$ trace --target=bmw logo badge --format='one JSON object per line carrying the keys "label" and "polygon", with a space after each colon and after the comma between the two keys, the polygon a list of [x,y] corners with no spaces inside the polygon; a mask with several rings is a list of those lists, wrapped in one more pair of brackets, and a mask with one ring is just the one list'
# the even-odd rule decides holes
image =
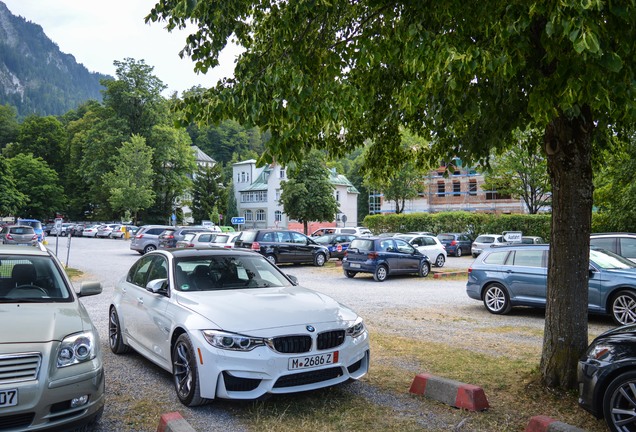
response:
{"label": "bmw logo badge", "polygon": [[314,332],[315,330],[315,328],[313,326],[309,325],[307,325],[306,328],[309,332]]}

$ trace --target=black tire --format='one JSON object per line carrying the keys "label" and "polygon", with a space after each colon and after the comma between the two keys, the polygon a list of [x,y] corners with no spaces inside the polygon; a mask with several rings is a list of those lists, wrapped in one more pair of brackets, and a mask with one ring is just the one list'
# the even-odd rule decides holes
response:
{"label": "black tire", "polygon": [[158,248],[150,243],[149,245],[145,246],[143,252],[144,254],[147,253],[154,251]]}
{"label": "black tire", "polygon": [[501,284],[493,283],[486,288],[483,294],[483,301],[486,308],[491,314],[505,314],[509,313],[512,307],[509,297],[509,295],[506,290]]}
{"label": "black tire", "polygon": [[478,254],[473,253],[472,256],[473,258],[477,258],[478,256]]}
{"label": "black tire", "polygon": [[112,307],[109,314],[109,345],[112,352],[116,354],[124,354],[130,352],[131,348],[123,342],[123,338],[121,332],[121,327],[120,323],[116,309]]}
{"label": "black tire", "polygon": [[444,266],[445,262],[445,258],[443,254],[439,254],[436,259],[435,262],[435,266],[440,268]]}
{"label": "black tire", "polygon": [[388,276],[389,270],[388,272],[388,268],[384,265],[378,265],[373,275],[375,281],[380,282],[381,282],[385,281]]}
{"label": "black tire", "polygon": [[347,278],[354,278],[357,273],[358,272],[348,270],[344,270],[344,273]]}
{"label": "black tire", "polygon": [[184,333],[179,336],[172,349],[173,379],[177,395],[182,404],[189,407],[202,405],[210,401],[200,396],[200,385],[196,357],[195,352],[189,337]]}
{"label": "black tire", "polygon": [[636,323],[636,294],[632,291],[624,290],[617,293],[613,298],[611,304],[611,312],[614,322],[619,325],[631,324]]}
{"label": "black tire", "polygon": [[[616,432],[631,431],[635,429],[631,428],[636,420],[636,406],[636,371],[628,371],[616,377],[609,385],[603,396],[603,412],[606,423],[610,431]],[[624,423],[622,427],[620,423]]]}
{"label": "black tire", "polygon": [[461,257],[462,255],[462,251],[461,247],[457,247],[455,255],[457,257]]}
{"label": "black tire", "polygon": [[421,264],[418,271],[418,275],[421,277],[426,277],[429,275],[431,267],[430,263],[426,261],[425,261],[421,263]]}
{"label": "black tire", "polygon": [[264,256],[268,261],[275,265],[277,264],[277,260],[275,255],[273,254],[268,254]]}
{"label": "black tire", "polygon": [[317,253],[314,257],[314,266],[323,267],[327,259],[326,258],[325,254],[321,253]]}

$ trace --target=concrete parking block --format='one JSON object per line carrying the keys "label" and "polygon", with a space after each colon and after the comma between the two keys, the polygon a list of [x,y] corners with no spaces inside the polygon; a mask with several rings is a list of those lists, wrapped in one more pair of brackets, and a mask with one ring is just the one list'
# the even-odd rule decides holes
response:
{"label": "concrete parking block", "polygon": [[185,419],[184,420],[179,412],[169,412],[171,413],[166,413],[161,416],[157,432],[196,432]]}
{"label": "concrete parking block", "polygon": [[481,411],[490,408],[485,393],[481,387],[439,377],[434,376],[430,374],[423,373],[416,376],[413,381],[410,390],[411,393],[422,395],[454,407],[465,409],[472,411]]}
{"label": "concrete parking block", "polygon": [[549,417],[545,416],[533,416],[530,420],[524,432],[586,432],[583,429],[561,422]]}

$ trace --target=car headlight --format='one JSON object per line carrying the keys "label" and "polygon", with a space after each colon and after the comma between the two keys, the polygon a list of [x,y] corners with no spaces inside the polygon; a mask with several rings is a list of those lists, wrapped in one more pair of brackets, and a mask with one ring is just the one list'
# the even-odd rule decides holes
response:
{"label": "car headlight", "polygon": [[365,332],[365,327],[362,318],[359,317],[354,324],[346,330],[346,335],[355,338],[361,335]]}
{"label": "car headlight", "polygon": [[243,335],[226,332],[211,330],[204,330],[203,334],[207,342],[214,347],[219,349],[239,351],[250,351],[257,347],[265,345],[265,340],[262,338],[255,338]]}
{"label": "car headlight", "polygon": [[91,360],[96,357],[96,339],[93,332],[83,332],[67,336],[61,343],[57,355],[57,366],[61,368]]}
{"label": "car headlight", "polygon": [[599,360],[599,361],[610,355],[612,350],[612,346],[604,344],[599,344],[590,347],[587,352],[587,357],[590,359]]}

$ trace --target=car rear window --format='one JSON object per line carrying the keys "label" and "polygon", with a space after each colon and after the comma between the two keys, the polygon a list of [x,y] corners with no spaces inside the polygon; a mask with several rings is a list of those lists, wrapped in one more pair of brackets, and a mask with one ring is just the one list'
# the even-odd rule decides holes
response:
{"label": "car rear window", "polygon": [[10,233],[19,235],[22,234],[34,234],[34,229],[31,227],[13,227],[9,229]]}
{"label": "car rear window", "polygon": [[442,241],[451,241],[455,239],[455,236],[451,235],[440,234],[436,237]]}
{"label": "car rear window", "polygon": [[494,243],[495,239],[494,237],[490,236],[479,236],[475,241],[475,242],[480,243]]}
{"label": "car rear window", "polygon": [[255,240],[257,233],[256,231],[246,231],[242,233],[241,233],[240,237],[236,240],[239,240],[243,242],[252,242]]}
{"label": "car rear window", "polygon": [[351,243],[349,247],[351,249],[357,249],[361,251],[367,251],[374,250],[374,242],[373,240],[361,239],[354,239]]}

